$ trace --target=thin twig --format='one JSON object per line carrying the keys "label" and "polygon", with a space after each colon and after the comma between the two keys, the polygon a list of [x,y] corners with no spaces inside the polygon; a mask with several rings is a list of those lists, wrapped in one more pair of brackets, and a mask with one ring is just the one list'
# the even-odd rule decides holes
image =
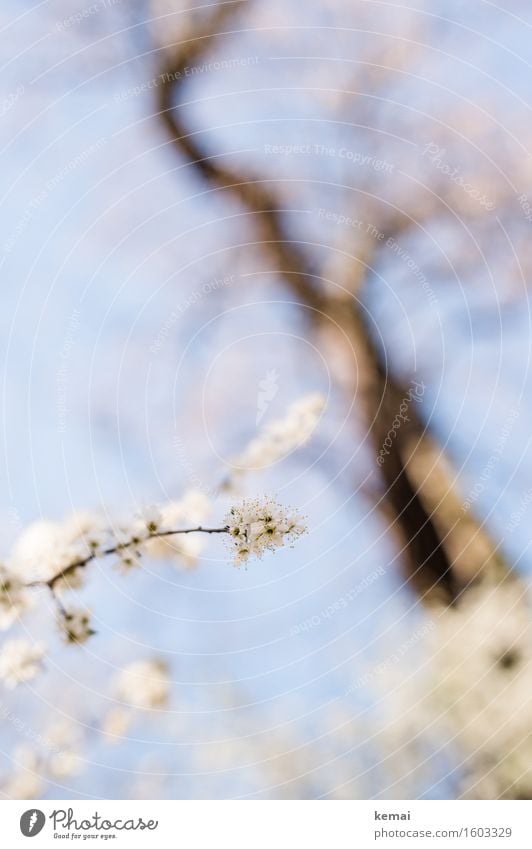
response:
{"label": "thin twig", "polygon": [[230,529],[226,526],[221,528],[206,528],[199,526],[193,528],[150,532],[146,538],[141,538],[136,536],[127,542],[115,545],[101,551],[95,550],[85,558],[75,561],[47,580],[37,580],[29,583],[27,586],[31,587],[38,586],[47,586],[53,591],[57,582],[63,579],[79,568],[85,568],[89,563],[98,558],[116,554],[120,552],[146,543],[154,539],[167,537],[181,534],[198,533],[216,534],[219,533],[228,533]]}

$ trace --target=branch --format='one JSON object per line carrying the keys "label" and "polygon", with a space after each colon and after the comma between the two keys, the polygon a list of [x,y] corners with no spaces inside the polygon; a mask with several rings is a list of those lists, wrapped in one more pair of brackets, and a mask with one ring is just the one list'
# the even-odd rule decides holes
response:
{"label": "branch", "polygon": [[85,558],[75,561],[47,580],[40,580],[32,581],[26,585],[30,587],[39,586],[47,586],[53,590],[57,582],[65,578],[79,568],[85,568],[89,563],[98,558],[116,554],[122,551],[131,549],[155,539],[173,536],[181,534],[200,533],[212,534],[229,533],[229,527],[227,526],[220,528],[204,528],[199,526],[194,528],[150,532],[147,537],[134,537],[128,542],[109,547],[100,551],[95,550]]}
{"label": "branch", "polygon": [[[176,149],[193,165],[204,180],[219,189],[230,191],[253,213],[262,249],[269,255],[271,267],[281,274],[286,284],[309,309],[310,319],[316,326],[325,319],[334,321],[347,334],[355,348],[358,362],[365,377],[365,413],[376,452],[380,449],[399,404],[407,392],[395,377],[384,369],[356,297],[338,302],[316,286],[317,275],[313,266],[300,246],[288,237],[284,227],[281,205],[272,187],[276,180],[259,180],[235,170],[203,149],[199,132],[189,132],[179,98],[185,77],[184,69],[208,51],[216,37],[227,34],[224,28],[228,20],[242,4],[218,4],[210,18],[202,21],[195,38],[173,45],[165,55],[160,74],[163,84],[156,89],[160,117]],[[410,574],[415,577],[423,573],[425,586],[442,588],[448,600],[452,600],[457,593],[454,573],[440,534],[411,480],[402,448],[403,435],[398,435],[391,448],[388,460],[381,470],[386,488],[385,498],[393,510],[396,522],[402,533]],[[421,435],[426,428],[412,410],[410,434],[414,428]],[[405,222],[397,219],[393,226],[401,228]],[[367,263],[359,262],[364,275]]]}

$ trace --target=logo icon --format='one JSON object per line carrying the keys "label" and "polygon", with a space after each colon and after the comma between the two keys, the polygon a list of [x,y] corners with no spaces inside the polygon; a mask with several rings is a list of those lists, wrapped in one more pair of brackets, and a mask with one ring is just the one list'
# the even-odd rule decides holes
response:
{"label": "logo icon", "polygon": [[278,372],[274,369],[268,371],[263,379],[258,383],[259,391],[257,395],[257,404],[256,425],[258,425],[266,412],[270,403],[276,397],[278,390]]}
{"label": "logo icon", "polygon": [[45,824],[46,818],[44,813],[37,809],[31,809],[23,813],[20,819],[20,828],[23,835],[27,837],[33,837],[40,833]]}

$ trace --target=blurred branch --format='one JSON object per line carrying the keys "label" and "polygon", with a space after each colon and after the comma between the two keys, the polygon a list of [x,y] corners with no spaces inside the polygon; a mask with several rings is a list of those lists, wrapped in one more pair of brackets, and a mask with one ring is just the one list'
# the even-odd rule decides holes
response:
{"label": "blurred branch", "polygon": [[[285,282],[306,307],[316,329],[326,320],[334,322],[348,336],[355,351],[359,375],[363,376],[359,388],[365,416],[376,451],[382,446],[406,393],[405,387],[385,366],[375,346],[362,309],[355,295],[340,299],[332,297],[321,287],[312,262],[298,243],[289,237],[284,226],[282,204],[276,192],[276,180],[258,179],[211,155],[202,143],[202,131],[189,129],[180,96],[185,76],[184,69],[196,62],[212,49],[217,40],[233,32],[238,13],[244,2],[218,4],[210,15],[202,16],[192,36],[165,49],[159,73],[163,83],[156,89],[159,116],[177,152],[193,165],[201,178],[220,191],[232,194],[252,213],[260,245],[273,270],[282,275]],[[385,486],[384,507],[394,515],[392,527],[400,532],[409,574],[422,595],[436,590],[438,595],[448,601],[455,599],[459,590],[459,583],[439,526],[419,492],[409,464],[412,454],[412,440],[422,441],[425,425],[410,405],[408,424],[397,431],[381,471]],[[353,282],[351,292],[358,291],[373,257],[375,240],[370,238],[362,248],[352,269]],[[397,234],[412,223],[406,215],[398,214],[394,220],[388,221],[386,237]]]}

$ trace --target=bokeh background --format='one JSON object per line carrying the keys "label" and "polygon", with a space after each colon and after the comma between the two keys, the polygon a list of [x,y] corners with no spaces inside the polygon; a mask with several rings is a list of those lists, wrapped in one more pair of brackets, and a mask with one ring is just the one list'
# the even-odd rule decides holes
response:
{"label": "bokeh background", "polygon": [[[2,0],[1,57],[2,475],[0,521],[4,556],[26,526],[83,509],[132,512],[192,489],[210,497],[213,518],[220,515],[219,484],[242,447],[298,397],[320,391],[327,405],[312,440],[296,453],[241,482],[245,493],[272,493],[307,514],[310,533],[295,546],[243,569],[233,569],[219,540],[209,540],[196,567],[152,563],[124,577],[108,562],[95,567],[80,595],[93,611],[97,635],[82,646],[62,646],[45,593],[17,630],[47,640],[46,670],[32,682],[1,693],[1,792],[5,798],[530,798],[532,794],[532,679],[528,595],[532,490],[529,278],[532,217],[531,9],[528,3],[349,0],[246,0],[216,5],[177,0]],[[125,710],[112,686],[122,668],[141,659],[165,664],[171,688],[163,706]]]}

